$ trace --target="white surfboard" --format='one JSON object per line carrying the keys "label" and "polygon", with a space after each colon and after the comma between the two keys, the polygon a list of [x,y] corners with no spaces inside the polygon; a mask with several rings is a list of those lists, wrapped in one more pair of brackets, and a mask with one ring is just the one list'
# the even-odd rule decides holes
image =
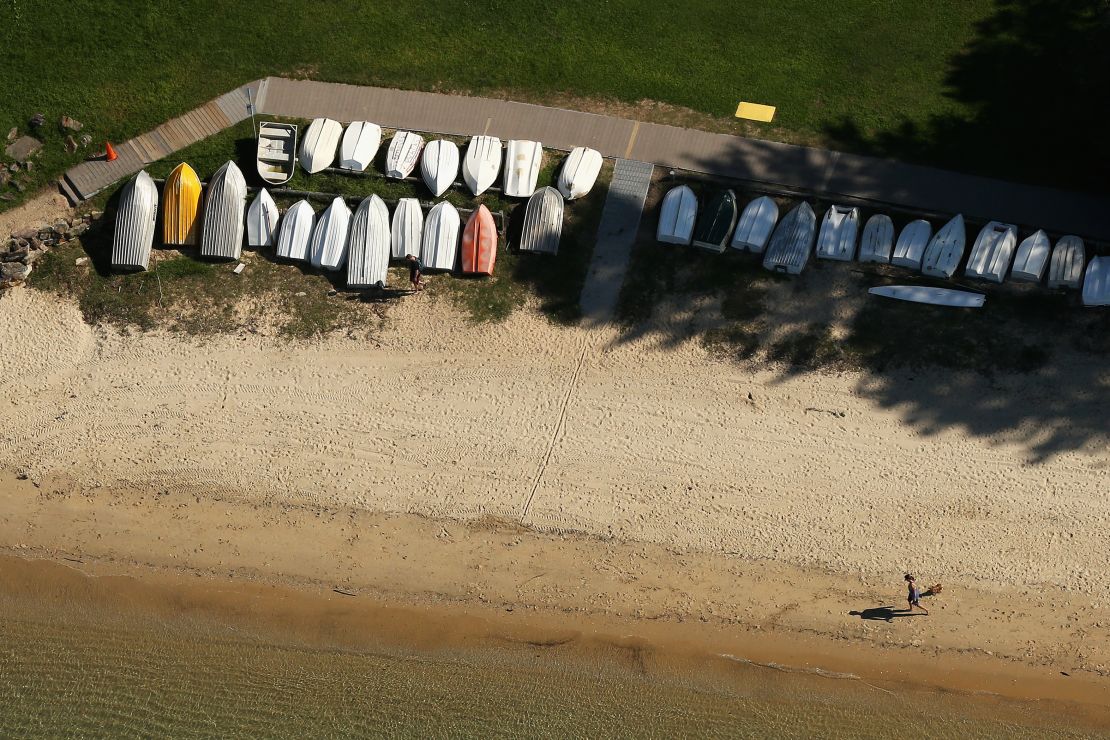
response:
{"label": "white surfboard", "polygon": [[985,295],[965,291],[943,288],[919,286],[896,285],[876,287],[869,290],[870,294],[899,300],[940,306],[977,308],[983,306],[985,302]]}

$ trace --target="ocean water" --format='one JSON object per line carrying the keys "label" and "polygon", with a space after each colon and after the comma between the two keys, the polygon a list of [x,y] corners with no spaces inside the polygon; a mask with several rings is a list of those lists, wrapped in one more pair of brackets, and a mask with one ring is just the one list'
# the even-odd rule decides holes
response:
{"label": "ocean water", "polygon": [[937,692],[894,693],[853,680],[791,673],[722,660],[699,667],[695,661],[673,670],[642,649],[605,646],[584,650],[557,645],[440,646],[433,650],[389,648],[354,650],[286,642],[239,626],[184,615],[180,618],[106,615],[87,605],[75,610],[9,600],[0,607],[0,737],[110,736],[115,737],[332,737],[339,735],[410,737],[653,737],[1028,738],[1090,736],[1090,732],[1069,728],[1067,721],[1026,704],[990,702]]}

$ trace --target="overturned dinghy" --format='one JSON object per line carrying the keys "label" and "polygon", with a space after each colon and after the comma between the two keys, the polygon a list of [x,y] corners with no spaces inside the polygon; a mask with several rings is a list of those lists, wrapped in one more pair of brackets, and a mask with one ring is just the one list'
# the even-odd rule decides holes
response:
{"label": "overturned dinghy", "polygon": [[429,211],[424,228],[421,252],[421,260],[426,268],[450,271],[454,269],[458,248],[461,219],[456,208],[448,202],[444,201],[437,204]]}
{"label": "overturned dinghy", "polygon": [[730,245],[736,249],[747,250],[757,254],[762,253],[778,219],[778,207],[774,200],[767,196],[762,196],[751,201],[744,209],[740,216]]}
{"label": "overturned dinghy", "polygon": [[453,184],[458,174],[460,157],[457,145],[450,141],[440,139],[428,143],[424,150],[421,161],[422,176],[425,183],[434,196],[439,197]]}
{"label": "overturned dinghy", "polygon": [[692,245],[717,252],[723,252],[727,244],[737,218],[737,210],[735,194],[732,190],[724,190],[716,193],[702,210],[695,226]]}
{"label": "overturned dinghy", "polygon": [[1083,240],[1076,236],[1064,236],[1058,242],[1052,254],[1049,267],[1048,288],[1079,288],[1084,269],[1085,257],[1085,246]]}
{"label": "overturned dinghy", "polygon": [[966,236],[964,221],[962,215],[958,214],[943,227],[934,234],[927,247],[923,256],[921,267],[922,273],[930,276],[948,279],[953,276],[963,256],[965,250]]}
{"label": "overturned dinghy", "polygon": [[1051,252],[1051,245],[1047,235],[1043,230],[1039,230],[1020,242],[1017,248],[1011,272],[1011,279],[1016,281],[1033,282],[1040,282],[1046,270]]}
{"label": "overturned dinghy", "polygon": [[[1017,227],[1013,225],[992,221],[982,228],[972,247],[965,271],[965,277],[984,280],[1001,284],[1004,280],[1009,269],[1016,245]],[[931,255],[927,252],[923,271],[927,273],[924,267],[928,265]]]}
{"label": "overturned dinghy", "polygon": [[199,210],[201,194],[201,183],[195,171],[186,163],[181,163],[168,175],[163,188],[163,244],[176,246],[195,245],[199,228]]}
{"label": "overturned dinghy", "polygon": [[205,202],[200,255],[204,257],[227,259],[238,259],[241,255],[244,229],[245,203],[247,195],[247,187],[242,173],[233,161],[229,161],[219,169],[210,181]]}
{"label": "overturned dinghy", "polygon": [[424,143],[423,137],[416,133],[405,131],[397,131],[394,136],[387,151],[386,166],[386,177],[398,179],[404,179],[410,175],[419,159]]}
{"label": "overturned dinghy", "polygon": [[479,195],[495,183],[501,167],[502,145],[499,138],[491,136],[473,136],[470,141],[462,167],[464,181],[475,195]]}
{"label": "overturned dinghy", "polygon": [[563,200],[561,195],[554,187],[544,187],[535,192],[527,204],[520,244],[520,251],[557,254],[560,240],[563,221]]}
{"label": "overturned dinghy", "polygon": [[464,274],[492,275],[496,258],[498,235],[496,225],[489,209],[483,203],[472,213],[463,232],[461,252],[461,269]]}
{"label": "overturned dinghy", "polygon": [[506,196],[515,197],[529,197],[535,192],[542,161],[542,146],[539,142],[526,140],[509,140],[507,147],[503,191]]}
{"label": "overturned dinghy", "polygon": [[802,201],[782,219],[769,240],[763,263],[764,268],[773,271],[796,275],[802,272],[807,263],[814,244],[816,228],[816,215],[807,202]]}
{"label": "overturned dinghy", "polygon": [[914,269],[920,269],[925,251],[932,235],[932,228],[930,223],[923,219],[916,219],[907,224],[902,230],[895,245],[890,262],[892,265]]}
{"label": "overturned dinghy", "polygon": [[583,197],[589,193],[595,183],[603,163],[603,159],[599,151],[586,147],[576,147],[570,153],[563,164],[558,181],[558,188],[564,199],[568,201]]}
{"label": "overturned dinghy", "polygon": [[1110,257],[1096,257],[1091,260],[1086,269],[1082,287],[1082,303],[1086,306],[1110,306]]}
{"label": "overturned dinghy", "polygon": [[360,172],[366,170],[380,147],[382,131],[379,125],[364,121],[352,121],[344,132],[340,148],[340,161],[339,166],[343,169]]}
{"label": "overturned dinghy", "polygon": [[391,232],[392,236],[392,255],[394,259],[404,259],[407,255],[417,256],[421,254],[424,223],[424,216],[418,200],[413,198],[404,198],[399,200],[393,215]]}
{"label": "overturned dinghy", "polygon": [[331,166],[336,156],[336,152],[343,130],[340,122],[327,118],[317,118],[312,121],[303,138],[301,153],[301,166],[310,174],[317,173]]}
{"label": "overturned dinghy", "polygon": [[315,224],[315,213],[308,200],[300,200],[287,211],[282,221],[275,252],[277,257],[290,260],[305,261],[309,259],[310,244]]}
{"label": "overturned dinghy", "polygon": [[272,246],[277,232],[279,213],[275,203],[266,189],[262,187],[248,209],[247,214],[247,246],[262,247]]}
{"label": "overturned dinghy", "polygon": [[877,263],[886,264],[890,262],[894,238],[894,228],[892,220],[884,214],[875,214],[868,219],[861,235],[859,253],[859,262],[864,263]]}
{"label": "overturned dinghy", "polygon": [[663,200],[657,230],[657,241],[670,244],[689,245],[691,242],[698,209],[697,199],[693,191],[687,185],[680,185],[670,189]]}
{"label": "overturned dinghy", "polygon": [[260,123],[256,153],[256,167],[259,174],[266,183],[273,185],[286,184],[293,176],[296,162],[297,125],[273,122]]}
{"label": "overturned dinghy", "polygon": [[816,246],[816,254],[818,258],[842,261],[851,261],[855,258],[856,242],[858,232],[859,208],[833,205],[828,210],[823,218]]}
{"label": "overturned dinghy", "polygon": [[346,262],[351,212],[342,197],[336,197],[317,221],[310,246],[310,261],[313,267],[335,271],[343,267]]}
{"label": "overturned dinghy", "polygon": [[985,302],[985,295],[964,291],[944,288],[900,285],[875,287],[868,290],[870,294],[899,300],[940,306],[974,308],[982,307]]}
{"label": "overturned dinghy", "polygon": [[115,218],[111,256],[111,267],[118,269],[147,270],[153,242],[158,208],[158,195],[156,186],[147,172],[143,170],[124,186]]}
{"label": "overturned dinghy", "polygon": [[351,219],[348,242],[347,285],[351,288],[385,287],[390,256],[390,226],[388,208],[378,195],[371,195],[360,203]]}

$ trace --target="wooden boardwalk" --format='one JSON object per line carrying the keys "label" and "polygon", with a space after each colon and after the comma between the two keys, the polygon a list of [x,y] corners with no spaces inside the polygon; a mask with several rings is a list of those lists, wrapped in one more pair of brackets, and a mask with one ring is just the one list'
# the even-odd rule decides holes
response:
{"label": "wooden boardwalk", "polygon": [[341,121],[370,120],[384,126],[433,133],[464,135],[485,134],[542,141],[546,146],[565,149],[580,145],[592,146],[608,157],[638,160],[660,166],[750,182],[754,188],[785,189],[834,201],[839,200],[942,217],[961,212],[971,220],[1003,220],[1027,229],[1043,228],[1054,234],[1072,233],[1097,241],[1110,241],[1110,203],[1103,197],[1002,181],[868,157],[501,100],[270,77],[244,86],[119,147],[117,162],[86,162],[68,171],[61,185],[83,199],[149,163],[247,117],[246,90],[251,88],[259,114],[299,118],[330,117]]}

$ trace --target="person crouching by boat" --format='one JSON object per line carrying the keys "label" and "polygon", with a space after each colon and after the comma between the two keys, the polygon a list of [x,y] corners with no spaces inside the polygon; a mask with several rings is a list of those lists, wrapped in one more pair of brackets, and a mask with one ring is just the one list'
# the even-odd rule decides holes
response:
{"label": "person crouching by boat", "polygon": [[410,282],[414,291],[423,289],[425,285],[421,278],[423,266],[419,258],[414,255],[410,254],[406,256],[406,260],[409,266],[410,274]]}

